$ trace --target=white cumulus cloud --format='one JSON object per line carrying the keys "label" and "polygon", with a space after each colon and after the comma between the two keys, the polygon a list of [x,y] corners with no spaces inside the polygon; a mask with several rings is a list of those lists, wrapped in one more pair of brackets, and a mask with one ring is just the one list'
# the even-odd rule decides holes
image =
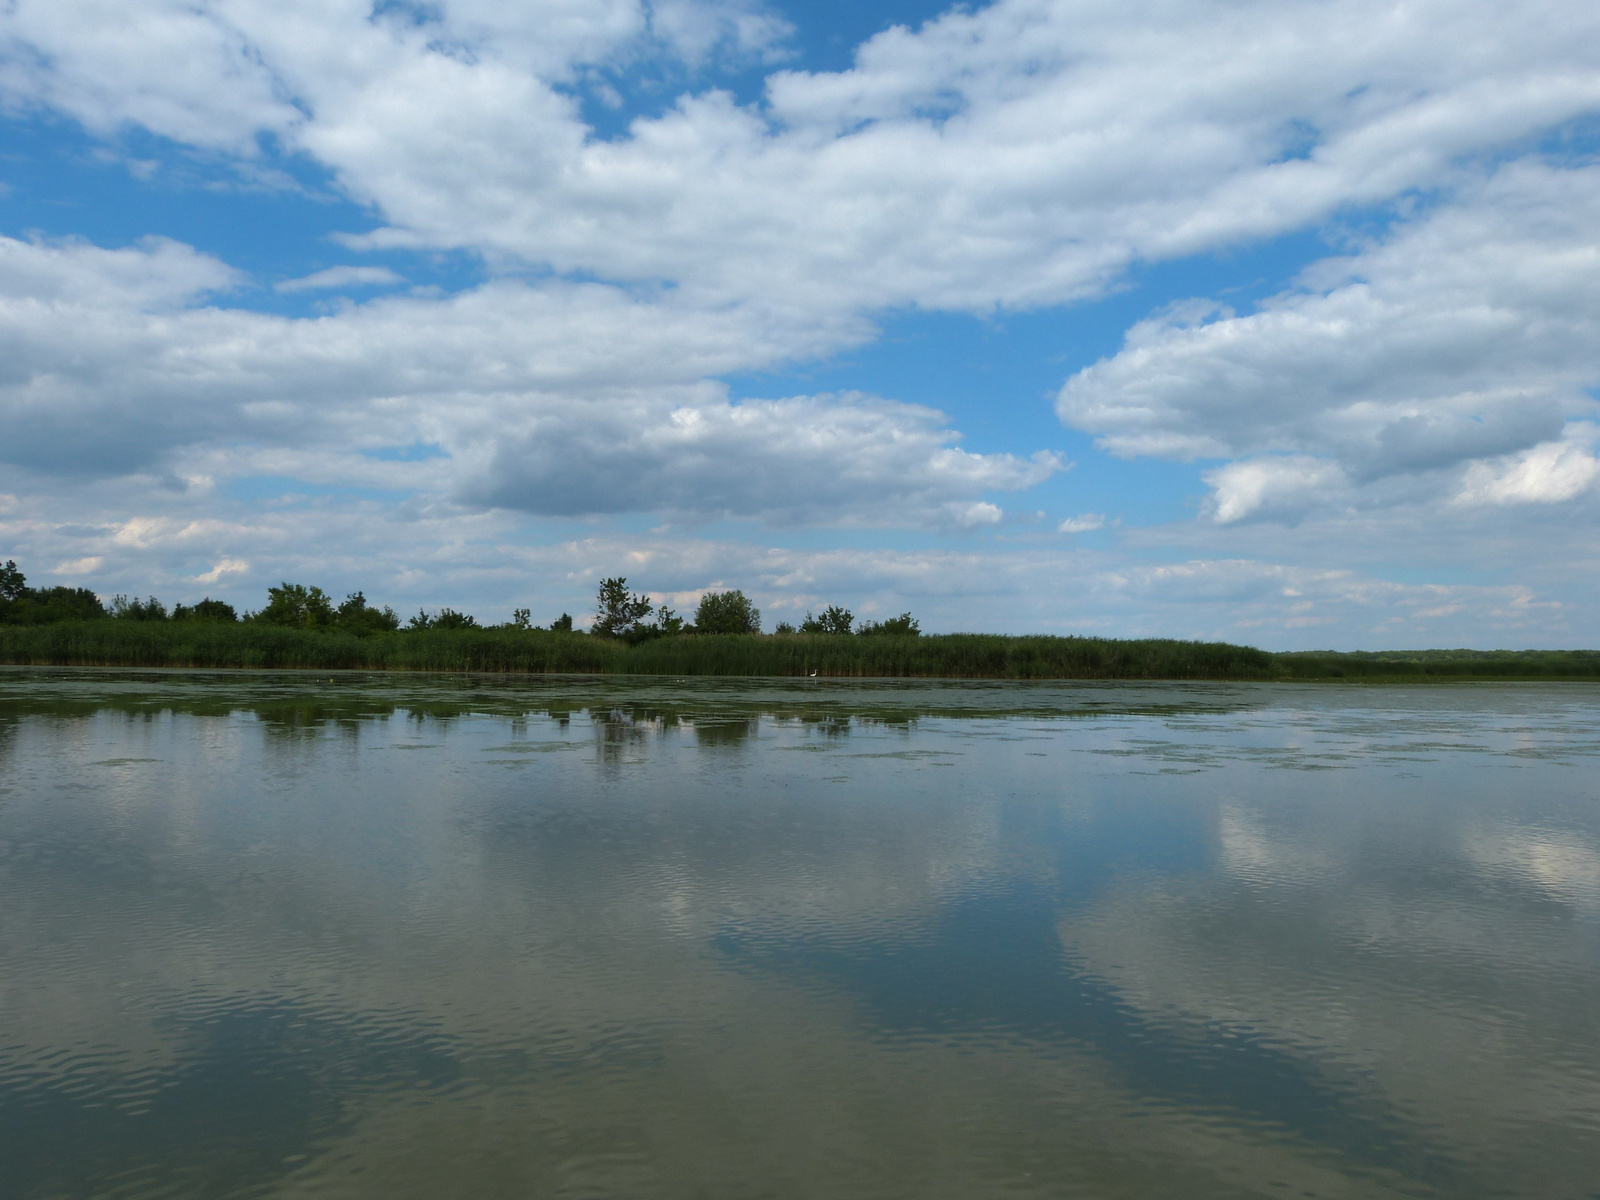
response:
{"label": "white cumulus cloud", "polygon": [[903,305],[965,309],[1058,302],[1098,292],[1132,261],[1170,258],[1300,228],[1352,204],[1375,203],[1447,179],[1461,158],[1495,151],[1600,107],[1600,13],[1566,0],[1529,0],[1512,8],[1493,0],[1243,0],[1225,7],[1150,0],[1007,0],[872,38],[847,72],[774,72],[763,105],[741,106],[714,88],[686,92],[662,115],[638,117],[621,140],[595,140],[570,92],[590,70],[632,60],[646,40],[691,59],[722,43],[765,54],[785,29],[769,10],[718,0],[490,3],[455,0],[375,16],[366,0],[17,0],[0,15],[0,91],[16,104],[51,107],[108,133],[133,124],[190,145],[254,158],[264,136],[322,163],[351,198],[376,206],[386,224],[363,243],[457,248],[619,280],[670,281],[711,303],[781,301],[805,312]]}
{"label": "white cumulus cloud", "polygon": [[1593,425],[1576,426],[1565,439],[1541,444],[1502,459],[1474,464],[1468,471],[1457,499],[1466,504],[1555,503],[1572,499],[1589,489],[1600,475],[1600,463],[1592,451],[1599,432]]}
{"label": "white cumulus cloud", "polygon": [[1293,519],[1303,516],[1331,493],[1341,490],[1345,481],[1337,464],[1301,455],[1260,458],[1231,464],[1206,473],[1204,479],[1212,486],[1211,515],[1220,524],[1228,524],[1254,517]]}
{"label": "white cumulus cloud", "polygon": [[1460,472],[1472,466],[1468,494],[1499,495],[1485,470],[1539,446],[1566,447],[1538,452],[1501,491],[1551,499],[1575,496],[1584,454],[1561,440],[1564,428],[1596,412],[1592,394],[1600,373],[1600,169],[1522,163],[1508,166],[1354,254],[1328,258],[1306,270],[1298,286],[1245,316],[1203,305],[1179,307],[1130,329],[1123,350],[1068,379],[1056,404],[1062,421],[1098,435],[1101,444],[1118,455],[1248,459],[1212,470],[1213,513],[1221,522],[1269,512],[1300,513],[1320,498],[1347,498],[1344,482],[1367,498],[1417,496],[1391,480],[1434,478],[1426,493],[1441,496],[1459,488]]}
{"label": "white cumulus cloud", "polygon": [[[192,303],[236,278],[223,264],[166,241],[114,252],[79,243],[28,243],[0,238],[0,348],[9,351],[0,378],[0,460],[31,470],[92,478],[156,472],[176,486],[254,474],[288,474],[314,482],[407,488],[462,506],[510,508],[550,516],[659,512],[698,519],[730,517],[869,527],[948,524],[979,525],[999,518],[984,493],[1033,487],[1062,467],[1057,455],[967,452],[941,412],[857,394],[733,402],[708,376],[801,352],[815,330],[793,330],[753,309],[713,316],[665,299],[637,299],[612,286],[497,282],[448,298],[394,296],[315,318],[297,319]],[[420,444],[436,450],[421,462],[382,452]]]}

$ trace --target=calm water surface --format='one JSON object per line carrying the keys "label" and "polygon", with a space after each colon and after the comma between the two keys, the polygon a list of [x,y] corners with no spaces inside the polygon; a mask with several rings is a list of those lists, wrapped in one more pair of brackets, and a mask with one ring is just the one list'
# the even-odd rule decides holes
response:
{"label": "calm water surface", "polygon": [[1600,1197],[1600,688],[1585,684],[1417,687],[987,684],[329,676],[0,669],[0,1197],[50,1197],[1562,1197]]}

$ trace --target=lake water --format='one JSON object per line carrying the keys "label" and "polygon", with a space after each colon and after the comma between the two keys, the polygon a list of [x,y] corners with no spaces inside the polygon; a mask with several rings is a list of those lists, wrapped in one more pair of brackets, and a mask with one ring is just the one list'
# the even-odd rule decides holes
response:
{"label": "lake water", "polygon": [[731,1197],[1600,1197],[1600,688],[1586,684],[1405,687],[558,679],[0,669],[0,1195],[7,1197]]}

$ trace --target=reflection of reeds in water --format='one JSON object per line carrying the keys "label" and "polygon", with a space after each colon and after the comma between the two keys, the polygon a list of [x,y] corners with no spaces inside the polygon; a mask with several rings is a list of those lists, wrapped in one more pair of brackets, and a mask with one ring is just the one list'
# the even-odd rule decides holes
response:
{"label": "reflection of reeds in water", "polygon": [[1590,651],[1313,653],[1276,654],[1226,643],[962,634],[899,638],[816,635],[681,636],[634,645],[576,633],[506,629],[403,631],[360,638],[347,633],[246,625],[107,621],[0,627],[0,662],[37,665],[466,671],[529,674],[629,674],[663,676],[812,676],[839,678],[1140,679],[1534,678],[1600,677],[1600,653]]}

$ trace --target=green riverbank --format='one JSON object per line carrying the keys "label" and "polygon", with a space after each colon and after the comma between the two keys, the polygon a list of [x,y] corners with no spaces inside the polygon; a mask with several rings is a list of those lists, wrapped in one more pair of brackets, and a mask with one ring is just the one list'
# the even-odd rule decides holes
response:
{"label": "green riverbank", "polygon": [[1278,654],[1232,644],[1170,640],[958,634],[891,637],[792,634],[661,637],[635,645],[580,633],[515,629],[409,630],[360,636],[344,632],[249,624],[93,620],[33,626],[0,626],[0,663],[16,665],[397,670],[672,675],[974,678],[1238,680],[1309,679],[1600,679],[1600,651],[1433,651],[1357,653],[1309,652]]}

